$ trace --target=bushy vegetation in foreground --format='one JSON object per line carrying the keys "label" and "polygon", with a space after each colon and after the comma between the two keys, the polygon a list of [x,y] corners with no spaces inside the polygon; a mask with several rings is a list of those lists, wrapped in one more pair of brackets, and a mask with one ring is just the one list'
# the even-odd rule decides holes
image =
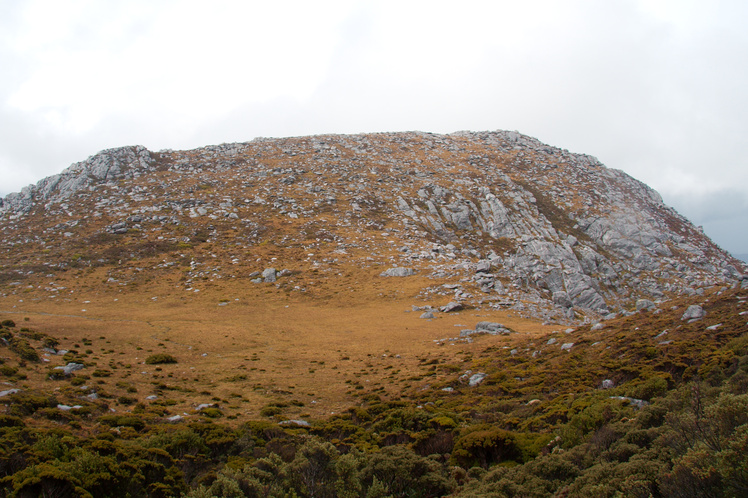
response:
{"label": "bushy vegetation in foreground", "polygon": [[[638,314],[609,329],[583,335],[589,346],[576,344],[571,352],[550,348],[539,354],[511,354],[491,349],[470,361],[489,375],[485,384],[472,388],[452,382],[453,390],[417,388],[401,400],[383,400],[375,393],[364,394],[358,407],[306,426],[273,413],[262,420],[233,427],[200,414],[166,424],[167,405],[137,403],[129,413],[111,414],[94,404],[60,412],[56,397],[26,391],[4,395],[5,414],[0,415],[0,496],[51,496],[324,497],[425,497],[451,495],[470,497],[618,496],[647,497],[735,497],[748,495],[748,325],[736,304],[746,302],[736,292],[710,302],[707,315],[720,320],[720,327],[707,328],[706,322],[681,323],[682,309],[656,315]],[[425,383],[431,370],[456,370],[447,365],[430,364],[425,370]],[[601,389],[600,380],[613,378],[616,388]],[[668,340],[662,341],[662,327],[669,327]],[[7,342],[18,335],[6,329]],[[15,366],[6,375],[18,376]]]}
{"label": "bushy vegetation in foreground", "polygon": [[286,496],[291,492],[299,496],[476,496],[744,496],[748,488],[748,395],[735,393],[748,371],[748,358],[744,359],[725,383],[717,387],[697,382],[686,383],[639,410],[622,401],[600,398],[577,400],[586,405],[561,424],[548,443],[538,445],[551,436],[509,431],[487,424],[456,424],[460,417],[437,410],[374,403],[373,424],[356,424],[351,413],[308,428],[283,428],[272,422],[253,422],[234,429],[204,420],[176,426],[131,424],[84,434],[56,428],[42,430],[27,426],[19,416],[0,416],[0,484],[4,496],[187,496],[191,497]]}

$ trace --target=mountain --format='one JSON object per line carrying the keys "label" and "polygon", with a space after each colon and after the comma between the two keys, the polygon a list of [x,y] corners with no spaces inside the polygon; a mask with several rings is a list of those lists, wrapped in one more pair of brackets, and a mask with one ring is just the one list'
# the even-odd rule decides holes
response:
{"label": "mountain", "polygon": [[152,152],[138,146],[106,150],[1,200],[0,222],[0,496],[599,496],[743,496],[748,480],[748,282],[745,265],[724,252],[645,185],[588,157],[552,147],[516,132],[404,133],[264,139],[183,151]]}
{"label": "mountain", "polygon": [[[334,279],[334,266],[344,261],[374,276],[386,270],[429,277],[421,297],[449,295],[457,303],[485,308],[510,309],[547,320],[563,321],[633,309],[637,299],[659,300],[698,293],[703,286],[740,279],[745,266],[711,242],[699,229],[666,205],[655,191],[620,171],[607,168],[593,157],[571,153],[515,132],[450,133],[450,135],[403,133],[264,139],[184,151],[152,152],[139,146],[107,150],[5,198],[0,207],[4,281],[27,280],[40,273],[66,269],[75,253],[77,266],[107,268],[109,281],[120,282],[135,278],[122,261],[179,250],[190,266],[181,289],[191,289],[208,259],[218,267],[211,280],[227,277],[250,280],[270,266],[258,266],[253,250],[272,244],[295,292],[311,290],[309,267],[322,274],[321,281]],[[183,271],[173,260],[157,273],[175,276]]]}

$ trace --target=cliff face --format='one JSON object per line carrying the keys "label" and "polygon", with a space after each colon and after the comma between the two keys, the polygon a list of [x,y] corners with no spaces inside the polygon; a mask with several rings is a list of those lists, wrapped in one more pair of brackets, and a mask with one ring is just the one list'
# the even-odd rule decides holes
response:
{"label": "cliff face", "polygon": [[251,250],[270,241],[280,249],[297,250],[324,273],[344,261],[364,269],[402,267],[414,270],[399,272],[431,278],[419,296],[447,296],[454,301],[473,305],[513,308],[547,319],[560,320],[632,308],[638,298],[658,300],[677,295],[698,293],[701,287],[741,280],[743,267],[674,210],[664,205],[657,192],[620,171],[607,168],[592,157],[570,153],[514,132],[499,131],[481,133],[463,132],[447,135],[405,133],[265,139],[184,151],[151,152],[139,146],[107,150],[1,200],[0,221],[4,282],[30,277],[29,263],[38,266],[36,272],[66,268],[75,242],[84,241],[91,252],[82,261],[116,271],[123,258],[112,256],[112,246],[170,245],[168,250],[193,250],[191,276],[202,257],[199,243],[210,242],[216,266],[241,268],[231,276],[255,279]]}

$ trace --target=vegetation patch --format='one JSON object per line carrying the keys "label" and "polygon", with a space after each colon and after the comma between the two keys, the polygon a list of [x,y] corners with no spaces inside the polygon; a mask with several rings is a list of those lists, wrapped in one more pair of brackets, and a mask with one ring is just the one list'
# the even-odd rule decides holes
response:
{"label": "vegetation patch", "polygon": [[154,365],[155,364],[174,364],[178,362],[176,358],[169,354],[161,353],[157,353],[159,354],[154,354],[147,357],[145,361],[146,364]]}

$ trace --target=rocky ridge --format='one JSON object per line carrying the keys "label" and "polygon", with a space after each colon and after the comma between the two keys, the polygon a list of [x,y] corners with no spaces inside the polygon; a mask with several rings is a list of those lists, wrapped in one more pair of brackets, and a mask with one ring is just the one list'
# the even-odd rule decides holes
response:
{"label": "rocky ridge", "polygon": [[[568,321],[635,309],[636,300],[661,301],[673,296],[695,294],[711,284],[736,284],[743,278],[744,266],[714,244],[701,231],[667,205],[655,191],[622,172],[605,167],[596,158],[549,146],[516,132],[496,131],[442,135],[416,132],[267,139],[181,151],[152,152],[140,146],[105,150],[0,201],[0,252],[5,267],[0,282],[13,284],[64,270],[71,265],[69,251],[83,240],[90,253],[80,255],[75,264],[107,267],[112,283],[127,283],[123,261],[145,255],[158,259],[151,270],[185,272],[184,290],[192,291],[197,279],[241,278],[266,283],[285,278],[293,291],[305,292],[312,284],[293,263],[303,261],[322,274],[316,280],[336,278],[336,266],[344,261],[362,268],[377,268],[376,274],[397,286],[398,278],[429,278],[418,297],[480,307],[507,308],[548,320]],[[292,268],[270,274],[250,256],[252,249],[266,243],[296,251],[281,260]],[[211,243],[209,252],[199,250],[204,242]],[[176,250],[180,257],[161,257]]]}

